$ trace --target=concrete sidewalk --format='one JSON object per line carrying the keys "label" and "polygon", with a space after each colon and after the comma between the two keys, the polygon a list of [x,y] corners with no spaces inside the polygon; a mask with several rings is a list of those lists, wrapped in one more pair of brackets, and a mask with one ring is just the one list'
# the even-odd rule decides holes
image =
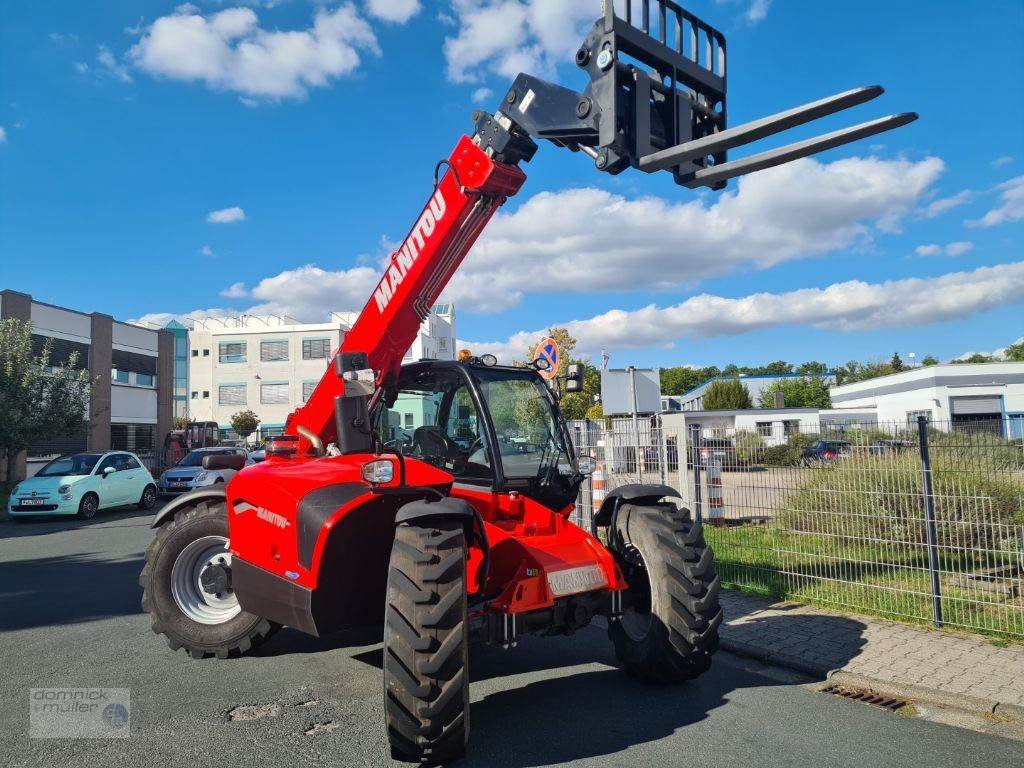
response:
{"label": "concrete sidewalk", "polygon": [[1024,720],[1024,645],[995,646],[983,637],[838,612],[789,602],[777,602],[731,590],[723,590],[720,598],[726,616],[720,632],[723,649],[823,677],[845,678],[904,692],[905,696],[973,711],[996,713]]}

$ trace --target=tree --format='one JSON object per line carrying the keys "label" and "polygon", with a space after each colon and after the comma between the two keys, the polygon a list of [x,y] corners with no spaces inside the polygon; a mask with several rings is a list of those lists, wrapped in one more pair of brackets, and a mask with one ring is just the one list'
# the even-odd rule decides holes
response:
{"label": "tree", "polygon": [[1022,339],[1014,344],[1010,345],[1005,349],[1004,356],[1005,360],[1015,362],[1024,362],[1024,339]]}
{"label": "tree", "polygon": [[708,379],[721,374],[717,371],[709,377],[705,375],[706,369],[698,369],[687,366],[679,366],[677,367],[663,368],[660,373],[661,393],[668,395],[678,396],[695,388]]}
{"label": "tree", "polygon": [[737,377],[729,380],[720,380],[712,382],[705,391],[703,398],[703,408],[708,410],[723,409],[735,410],[752,408],[752,401],[748,389]]}
{"label": "tree", "polygon": [[828,384],[822,377],[803,377],[778,380],[762,391],[759,400],[760,408],[775,408],[775,393],[780,390],[783,395],[783,406],[787,408],[800,407],[823,408],[832,408]]}
{"label": "tree", "polygon": [[980,353],[975,353],[965,357],[951,361],[956,364],[984,363],[994,361],[991,356]]}
{"label": "tree", "polygon": [[90,378],[87,370],[78,370],[78,354],[73,352],[65,361],[52,360],[52,340],[48,339],[38,353],[33,351],[31,323],[15,319],[0,320],[0,447],[7,456],[7,489],[13,488],[17,456],[36,442],[62,435],[79,433],[85,426],[85,416],[89,407]]}
{"label": "tree", "polygon": [[763,367],[763,374],[771,374],[778,375],[789,374],[793,372],[793,365],[781,360],[770,363]]}
{"label": "tree", "polygon": [[596,403],[586,410],[586,419],[596,421],[604,420],[603,407],[600,403]]}
{"label": "tree", "polygon": [[816,361],[808,361],[798,366],[795,372],[805,376],[822,376],[828,372],[828,367],[825,363]]}
{"label": "tree", "polygon": [[927,367],[937,365],[939,364],[939,360],[931,355],[926,355],[921,362],[922,366]]}
{"label": "tree", "polygon": [[251,410],[243,410],[232,415],[230,422],[233,430],[244,440],[246,439],[256,431],[260,423],[260,418]]}
{"label": "tree", "polygon": [[185,429],[189,421],[188,416],[174,416],[172,420],[172,429],[179,430]]}
{"label": "tree", "polygon": [[[600,372],[590,361],[572,357],[572,351],[576,348],[577,341],[564,326],[548,328],[547,335],[555,340],[559,348],[559,361],[556,378],[552,380],[559,397],[559,407],[566,420],[581,420],[587,417],[588,410],[594,405],[596,395],[600,395]],[[565,393],[565,378],[570,363],[583,365],[583,390],[579,392]],[[530,365],[536,348],[544,338],[537,338],[535,342],[528,348],[525,361],[516,361],[518,365]]]}
{"label": "tree", "polygon": [[904,364],[898,352],[894,352],[890,362],[890,366],[894,372],[898,372],[904,370]]}

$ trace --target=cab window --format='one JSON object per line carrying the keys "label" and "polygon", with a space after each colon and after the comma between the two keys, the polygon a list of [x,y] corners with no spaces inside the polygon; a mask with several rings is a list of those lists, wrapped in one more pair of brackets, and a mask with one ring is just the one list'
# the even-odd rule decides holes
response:
{"label": "cab window", "polygon": [[429,369],[403,380],[391,408],[381,408],[377,415],[378,434],[385,448],[399,451],[405,456],[422,460],[441,468],[464,480],[489,481],[494,477],[479,414],[464,379],[457,371]]}

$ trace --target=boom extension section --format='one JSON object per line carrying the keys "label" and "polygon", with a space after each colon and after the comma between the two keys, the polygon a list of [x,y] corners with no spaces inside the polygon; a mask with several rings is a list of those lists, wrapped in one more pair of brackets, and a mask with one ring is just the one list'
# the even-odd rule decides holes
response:
{"label": "boom extension section", "polygon": [[529,161],[536,151],[535,137],[593,157],[596,169],[616,175],[631,166],[645,172],[671,171],[676,184],[722,190],[730,179],[802,158],[905,125],[918,118],[915,113],[895,114],[731,161],[728,151],[872,100],[884,93],[880,85],[857,88],[732,128],[727,125],[726,41],[723,34],[670,0],[627,0],[623,16],[616,15],[614,0],[602,0],[603,16],[594,23],[574,58],[590,79],[583,93],[521,73],[494,114],[478,111],[473,114],[474,135],[462,138],[444,165],[449,166],[400,249],[393,254],[385,274],[340,348],[346,360],[330,367],[306,404],[290,416],[286,433],[299,439],[299,451],[318,450],[335,439],[341,451],[364,449],[370,437],[366,405],[335,402],[346,395],[342,369],[351,377],[351,354],[362,354],[375,377],[377,398],[396,381],[402,359],[431,308],[498,207],[518,191],[526,179],[518,164]]}

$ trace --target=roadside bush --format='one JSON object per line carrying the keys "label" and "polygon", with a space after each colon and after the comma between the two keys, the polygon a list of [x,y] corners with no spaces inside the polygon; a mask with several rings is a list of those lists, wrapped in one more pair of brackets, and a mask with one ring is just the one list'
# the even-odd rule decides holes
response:
{"label": "roadside bush", "polygon": [[[923,474],[917,450],[905,453],[876,455],[858,454],[837,463],[808,469],[797,488],[785,495],[777,522],[785,529],[825,535],[852,547],[855,538],[868,545],[920,545],[926,541],[923,493]],[[935,455],[944,449],[933,452],[933,491],[938,537],[943,556],[970,556],[969,549],[1012,554],[1019,550],[1020,525],[1024,522],[1024,475],[999,469],[996,465],[1007,457],[983,451],[973,452],[969,463],[957,464],[944,461]],[[990,559],[989,553],[977,553],[980,559]]]}
{"label": "roadside bush", "polygon": [[769,466],[799,466],[802,462],[803,453],[819,436],[809,434],[797,433],[790,436],[784,444],[768,447],[761,454],[760,463]]}
{"label": "roadside bush", "polygon": [[735,434],[734,444],[737,460],[740,464],[749,465],[759,463],[765,449],[765,443],[761,435],[755,432],[742,431]]}

